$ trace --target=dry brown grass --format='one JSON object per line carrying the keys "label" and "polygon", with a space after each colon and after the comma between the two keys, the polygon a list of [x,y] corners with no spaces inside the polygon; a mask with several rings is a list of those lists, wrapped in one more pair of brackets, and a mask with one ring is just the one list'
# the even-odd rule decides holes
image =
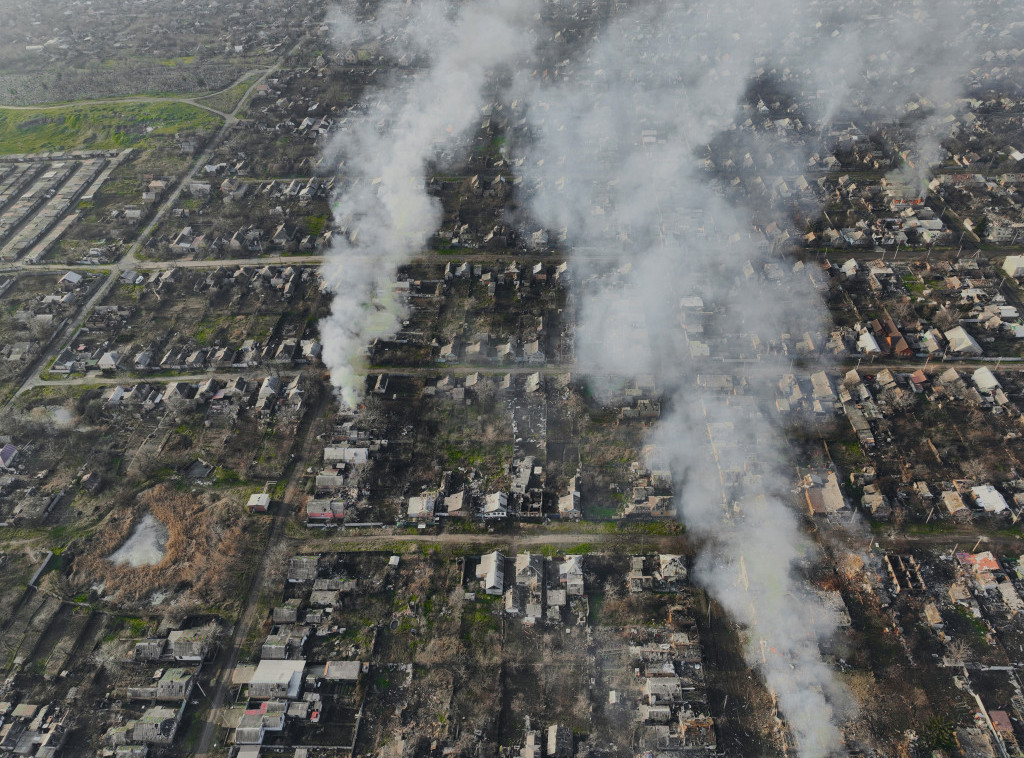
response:
{"label": "dry brown grass", "polygon": [[[84,589],[103,582],[105,594],[120,603],[139,603],[156,591],[172,591],[179,597],[184,593],[191,594],[201,605],[229,605],[239,602],[238,579],[245,567],[245,561],[256,529],[241,515],[239,505],[228,499],[218,499],[208,494],[198,495],[176,491],[171,485],[163,484],[142,492],[134,501],[120,504],[109,515],[100,531],[85,545],[84,549],[75,559],[70,579],[73,584]],[[115,565],[107,559],[128,537],[137,522],[148,511],[168,528],[165,556],[160,563],[148,566]]]}

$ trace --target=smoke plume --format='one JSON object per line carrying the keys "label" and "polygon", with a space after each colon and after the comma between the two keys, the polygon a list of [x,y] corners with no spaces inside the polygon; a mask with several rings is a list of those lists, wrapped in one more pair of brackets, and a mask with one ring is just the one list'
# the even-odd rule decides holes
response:
{"label": "smoke plume", "polygon": [[[564,62],[552,82],[523,74],[516,95],[529,129],[521,142],[522,172],[533,216],[569,246],[579,302],[576,353],[581,370],[599,375],[656,375],[670,410],[652,435],[661,453],[672,461],[681,519],[704,544],[695,575],[746,631],[748,661],[761,670],[802,756],[826,756],[844,751],[841,724],[851,705],[846,691],[820,656],[819,644],[835,632],[834,621],[799,573],[813,557],[813,545],[802,536],[792,504],[792,469],[785,459],[785,439],[771,408],[780,377],[792,371],[802,334],[819,335],[828,319],[807,271],[775,253],[790,233],[789,212],[817,203],[811,191],[790,186],[831,148],[833,118],[897,121],[916,108],[926,111],[910,128],[918,169],[912,181],[922,182],[953,112],[970,54],[963,30],[976,26],[970,2],[850,4],[793,0],[726,2],[645,3],[601,29],[584,53]],[[730,391],[710,390],[709,376],[728,374]],[[812,364],[821,359],[812,351],[799,357]]]}
{"label": "smoke plume", "polygon": [[527,23],[533,17],[533,3],[510,0],[453,3],[429,0],[414,5],[398,2],[383,3],[372,18],[359,21],[339,8],[331,12],[340,48],[356,46],[368,56],[387,55],[398,59],[394,75],[384,88],[372,91],[333,137],[328,153],[338,162],[338,188],[333,206],[334,223],[340,228],[322,266],[321,277],[334,296],[330,315],[321,324],[323,358],[342,401],[353,407],[362,390],[358,367],[367,342],[397,332],[404,309],[393,291],[396,268],[418,252],[440,223],[441,203],[426,192],[427,166],[444,154],[453,154],[479,115],[488,79],[499,67],[515,62],[530,51],[532,39]]}
{"label": "smoke plume", "polygon": [[[908,183],[921,186],[956,113],[975,38],[1002,5],[954,0],[843,3],[836,0],[645,0],[605,20],[612,3],[504,0],[455,3],[427,0],[413,5],[385,1],[368,20],[338,11],[333,15],[340,44],[397,59],[396,75],[365,98],[331,143],[339,174],[334,214],[339,233],[321,272],[334,297],[331,315],[322,323],[325,362],[342,399],[351,405],[359,395],[359,360],[366,342],[397,330],[403,309],[392,293],[395,268],[418,252],[440,222],[440,206],[425,190],[427,171],[442,153],[454,153],[478,115],[496,70],[518,70],[507,99],[520,129],[510,136],[532,217],[570,250],[579,309],[576,354],[581,369],[594,374],[655,375],[664,393],[666,413],[652,440],[673,463],[680,517],[704,544],[695,575],[746,630],[748,661],[762,671],[803,757],[813,758],[843,751],[841,724],[850,699],[819,653],[819,644],[835,631],[833,622],[799,572],[814,555],[792,508],[784,435],[770,410],[779,378],[792,370],[795,355],[810,364],[821,358],[800,345],[802,335],[818,335],[828,320],[808,272],[777,255],[793,232],[787,220],[793,208],[813,208],[816,156],[829,153],[837,122],[848,118],[869,129],[874,122],[905,121],[916,161]],[[551,34],[534,53],[535,17],[547,21]]]}

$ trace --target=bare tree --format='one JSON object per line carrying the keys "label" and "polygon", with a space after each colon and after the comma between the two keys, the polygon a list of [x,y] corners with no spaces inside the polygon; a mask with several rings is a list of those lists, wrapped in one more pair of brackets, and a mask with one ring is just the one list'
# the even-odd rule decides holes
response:
{"label": "bare tree", "polygon": [[958,322],[958,317],[955,312],[944,306],[936,313],[934,319],[936,326],[943,330],[947,330],[953,328]]}
{"label": "bare tree", "polygon": [[948,646],[946,657],[950,664],[954,666],[963,666],[970,656],[970,645],[965,639],[959,638],[952,641]]}
{"label": "bare tree", "polygon": [[973,458],[962,461],[961,468],[964,476],[975,481],[982,481],[988,477],[988,468],[979,458]]}
{"label": "bare tree", "polygon": [[917,316],[912,303],[908,297],[903,299],[891,301],[886,306],[891,316],[900,326],[904,326],[917,320]]}

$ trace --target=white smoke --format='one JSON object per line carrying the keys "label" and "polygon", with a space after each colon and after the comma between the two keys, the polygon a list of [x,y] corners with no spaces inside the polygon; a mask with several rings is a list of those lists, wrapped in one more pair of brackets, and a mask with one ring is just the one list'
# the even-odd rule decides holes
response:
{"label": "white smoke", "polygon": [[[678,482],[680,518],[706,544],[695,569],[698,578],[747,631],[748,655],[774,693],[803,757],[825,756],[842,751],[841,721],[849,697],[819,655],[819,643],[835,631],[817,599],[798,575],[799,566],[814,556],[791,508],[783,436],[764,411],[779,376],[791,370],[792,335],[818,331],[827,318],[809,280],[772,253],[764,232],[774,222],[786,226],[786,201],[778,199],[777,182],[803,172],[836,118],[896,120],[912,111],[922,113],[913,126],[918,167],[937,159],[971,54],[966,37],[982,24],[968,0],[907,0],[845,4],[835,0],[697,0],[687,3],[647,0],[607,23],[581,53],[572,50],[564,30],[520,72],[509,100],[526,133],[512,135],[532,216],[571,248],[579,311],[577,357],[582,369],[598,374],[654,374],[666,392],[666,414],[653,439],[671,459]],[[532,21],[538,11],[575,28],[602,21],[603,4],[504,0],[450,4],[427,0],[414,5],[386,2],[366,21],[337,11],[335,19],[343,45],[374,42],[367,50],[426,63],[365,98],[366,115],[352,119],[333,141],[340,163],[335,220],[344,232],[329,253],[322,275],[335,296],[331,316],[322,323],[324,358],[342,398],[351,405],[359,395],[358,364],[366,342],[397,330],[402,310],[391,293],[395,268],[416,254],[439,223],[441,208],[425,191],[426,168],[439,152],[455,150],[478,115],[493,71],[522,62],[533,48]],[[702,358],[697,330],[685,338],[681,319],[704,319],[680,312],[680,297],[700,296],[715,352]],[[796,104],[783,115],[744,107],[749,89],[763,79]],[[700,373],[730,373],[747,396],[716,395],[702,388]]]}
{"label": "white smoke", "polygon": [[441,221],[440,203],[426,192],[427,166],[435,157],[460,145],[479,116],[488,79],[498,68],[515,62],[530,51],[533,38],[528,26],[535,12],[532,1],[508,0],[451,3],[440,0],[430,0],[412,5],[401,2],[383,3],[373,18],[360,22],[338,8],[331,15],[342,47],[363,42],[372,54],[402,55],[420,65],[404,81],[395,80],[363,98],[365,113],[354,118],[333,136],[330,152],[339,162],[339,186],[333,208],[335,223],[342,229],[327,254],[321,273],[326,287],[334,294],[330,316],[321,323],[323,358],[343,402],[353,407],[362,391],[359,366],[365,347],[373,339],[394,334],[401,324],[402,305],[393,293],[396,268],[420,250]]}
{"label": "white smoke", "polygon": [[[610,23],[587,50],[564,65],[555,84],[522,75],[516,95],[527,115],[529,134],[521,146],[524,182],[536,220],[563,236],[571,250],[578,297],[577,358],[582,370],[596,374],[654,374],[665,391],[667,413],[653,439],[674,464],[680,517],[704,544],[695,575],[746,630],[748,661],[761,669],[803,757],[811,758],[843,752],[840,724],[849,711],[849,696],[819,654],[819,644],[835,632],[833,621],[799,575],[799,566],[813,558],[813,547],[801,534],[792,506],[791,471],[783,460],[784,439],[767,414],[780,375],[792,371],[793,334],[818,333],[828,318],[809,278],[772,253],[763,231],[774,221],[786,227],[788,201],[773,194],[777,179],[791,180],[806,168],[834,116],[897,120],[922,101],[930,105],[916,132],[915,148],[926,164],[938,156],[939,124],[948,124],[969,56],[951,17],[970,8],[969,2],[907,2],[860,4],[783,0],[649,3]],[[783,115],[742,108],[749,89],[763,77],[797,104]],[[701,388],[700,373],[729,373],[748,396],[720,396]],[[680,297],[701,297],[697,315],[681,313]],[[697,329],[685,338],[681,318]]]}

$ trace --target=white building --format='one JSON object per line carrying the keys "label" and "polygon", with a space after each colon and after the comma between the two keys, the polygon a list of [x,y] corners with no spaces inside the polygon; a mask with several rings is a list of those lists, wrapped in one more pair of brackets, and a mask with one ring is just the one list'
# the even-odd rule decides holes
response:
{"label": "white building", "polygon": [[983,366],[975,371],[972,377],[975,384],[980,391],[988,393],[992,392],[1002,387],[1000,383],[991,370],[987,367]]}
{"label": "white building", "polygon": [[1005,258],[1003,268],[1005,273],[1014,278],[1024,276],[1024,255],[1012,255]]}
{"label": "white building", "polygon": [[325,463],[333,463],[342,462],[354,465],[362,465],[367,463],[369,450],[367,448],[345,447],[328,447],[324,449],[324,459]]}
{"label": "white building", "polygon": [[499,519],[507,517],[508,513],[508,495],[503,492],[494,492],[489,494],[485,497],[483,507],[480,514],[483,519]]}
{"label": "white building", "polygon": [[409,498],[407,514],[410,518],[420,520],[430,520],[433,516],[437,497],[435,493],[422,496],[416,496]]}
{"label": "white building", "polygon": [[480,564],[476,567],[476,577],[481,580],[481,585],[487,595],[501,596],[504,591],[504,573],[505,557],[497,550],[482,556]]}
{"label": "white building", "polygon": [[305,660],[269,660],[265,659],[260,661],[249,683],[249,697],[256,699],[284,698],[297,699],[299,695],[305,666]]}
{"label": "white building", "polygon": [[869,331],[865,331],[858,336],[857,347],[862,353],[869,354],[879,354],[881,351],[879,346],[874,336]]}
{"label": "white building", "polygon": [[988,513],[1001,513],[1008,510],[1008,506],[1003,496],[991,485],[986,484],[980,486],[972,487],[972,493],[977,503],[982,509]]}
{"label": "white building", "polygon": [[983,354],[983,350],[976,340],[961,326],[956,327],[944,333],[944,335],[949,344],[949,351],[958,354],[979,356]]}

